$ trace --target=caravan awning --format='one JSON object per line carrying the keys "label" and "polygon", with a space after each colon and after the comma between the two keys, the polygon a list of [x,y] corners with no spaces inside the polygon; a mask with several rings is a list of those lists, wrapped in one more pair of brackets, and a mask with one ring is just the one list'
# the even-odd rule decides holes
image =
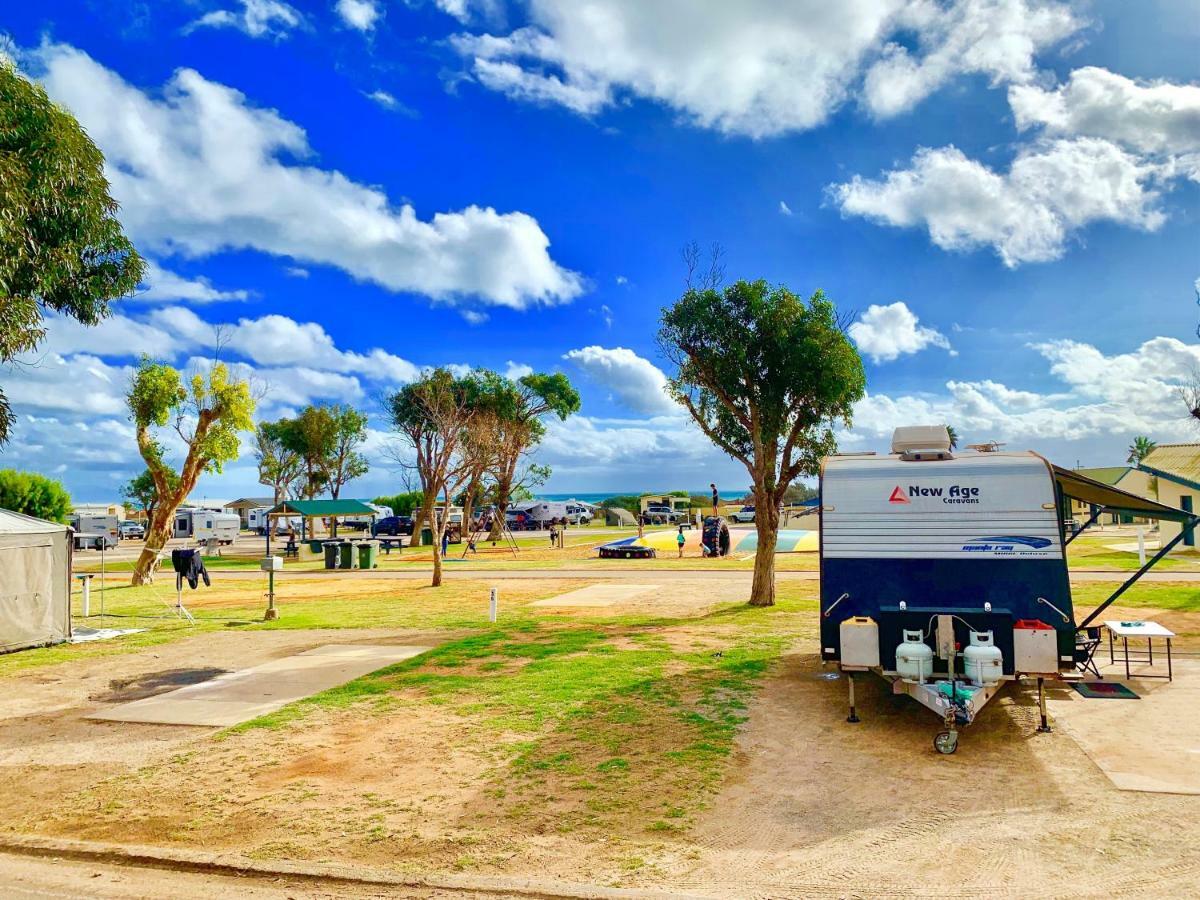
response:
{"label": "caravan awning", "polygon": [[1193,519],[1193,514],[1128,492],[1084,476],[1077,472],[1052,465],[1055,478],[1064,495],[1082,502],[1100,507],[1108,511],[1155,519],[1186,523]]}

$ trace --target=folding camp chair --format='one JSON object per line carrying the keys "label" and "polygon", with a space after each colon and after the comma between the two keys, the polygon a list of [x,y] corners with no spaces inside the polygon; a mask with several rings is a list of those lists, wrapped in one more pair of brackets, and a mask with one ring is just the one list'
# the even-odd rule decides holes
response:
{"label": "folding camp chair", "polygon": [[1076,644],[1077,656],[1081,650],[1084,655],[1082,659],[1076,665],[1082,674],[1090,673],[1099,678],[1103,678],[1094,661],[1094,654],[1102,643],[1101,627],[1088,627],[1076,633]]}

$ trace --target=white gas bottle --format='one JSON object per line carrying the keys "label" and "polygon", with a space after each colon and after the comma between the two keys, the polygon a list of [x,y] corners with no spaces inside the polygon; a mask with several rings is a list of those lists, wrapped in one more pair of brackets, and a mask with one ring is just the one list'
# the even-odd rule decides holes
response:
{"label": "white gas bottle", "polygon": [[1001,681],[1003,674],[1003,658],[1002,651],[994,645],[993,631],[979,632],[971,631],[969,645],[963,652],[966,676],[975,685],[985,685]]}
{"label": "white gas bottle", "polygon": [[896,671],[903,680],[919,683],[932,676],[933,650],[924,642],[922,630],[903,630],[904,641],[896,648]]}

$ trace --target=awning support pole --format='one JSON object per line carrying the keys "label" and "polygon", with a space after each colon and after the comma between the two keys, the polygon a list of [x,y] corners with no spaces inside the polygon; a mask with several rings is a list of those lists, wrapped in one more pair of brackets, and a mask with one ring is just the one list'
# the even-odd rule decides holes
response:
{"label": "awning support pole", "polygon": [[1200,521],[1200,517],[1193,517],[1186,523],[1182,523],[1180,532],[1129,578],[1076,628],[1077,633],[1082,631],[1131,587],[1151,568],[1187,536]]}
{"label": "awning support pole", "polygon": [[1073,540],[1084,532],[1087,528],[1096,523],[1104,511],[1104,507],[1098,506],[1094,506],[1092,514],[1090,516],[1080,528],[1075,531],[1075,533],[1068,537],[1064,543],[1064,547],[1070,544]]}

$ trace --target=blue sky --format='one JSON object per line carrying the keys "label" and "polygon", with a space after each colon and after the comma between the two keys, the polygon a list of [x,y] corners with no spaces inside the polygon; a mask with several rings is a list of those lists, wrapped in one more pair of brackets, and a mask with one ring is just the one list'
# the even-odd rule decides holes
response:
{"label": "blue sky", "polygon": [[[1137,432],[1165,441],[1194,439],[1176,392],[1200,365],[1195,298],[1200,270],[1200,3],[1043,0],[881,0],[718,3],[518,0],[177,0],[47,0],[8,9],[0,19],[10,55],[78,116],[104,151],[124,225],[153,265],[146,289],[97,330],[55,320],[38,355],[0,377],[23,419],[1,462],[60,476],[79,499],[105,499],[141,467],[120,401],[131,363],[145,350],[187,367],[211,355],[215,325],[223,325],[224,355],[263,387],[262,414],[274,418],[311,401],[342,401],[374,412],[377,397],[431,364],[566,371],[582,390],[583,413],[552,430],[538,458],[552,466],[551,492],[745,485],[745,473],[714,450],[665,399],[654,337],[659,309],[680,292],[684,243],[722,244],[729,278],[765,278],[806,294],[821,287],[858,320],[851,330],[867,358],[869,392],[843,445],[882,448],[895,424],[949,420],[968,440],[1002,440],[1070,464],[1117,464]],[[375,469],[352,490],[367,496],[396,489],[385,421],[375,417],[368,447]],[[219,498],[259,493],[250,452],[199,491]]]}

